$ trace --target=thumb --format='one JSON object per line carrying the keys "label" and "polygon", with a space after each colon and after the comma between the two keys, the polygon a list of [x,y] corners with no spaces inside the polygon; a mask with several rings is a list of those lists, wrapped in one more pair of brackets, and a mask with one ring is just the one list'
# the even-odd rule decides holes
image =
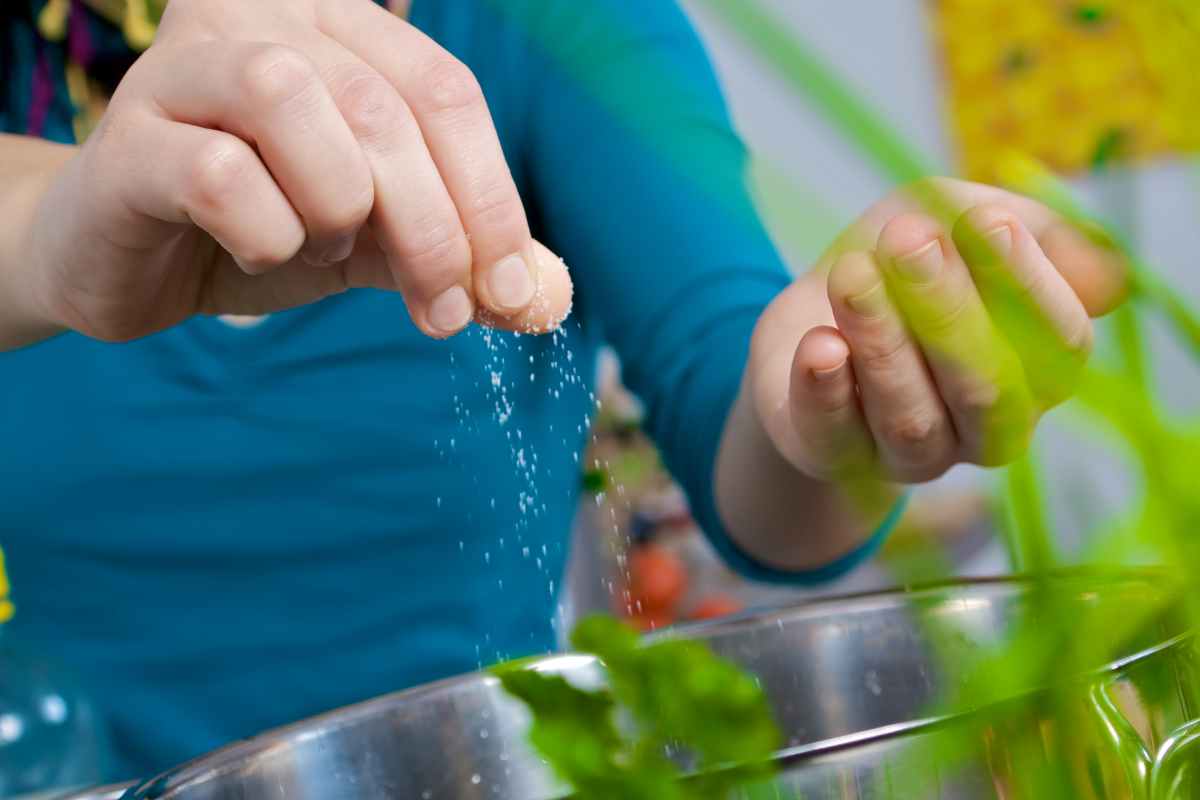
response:
{"label": "thumb", "polygon": [[849,347],[837,329],[830,326],[819,326],[807,332],[797,346],[791,368],[789,395],[790,416],[798,442],[793,459],[802,462],[795,465],[814,477],[822,479],[837,478],[874,462],[874,442],[867,428],[858,398]]}

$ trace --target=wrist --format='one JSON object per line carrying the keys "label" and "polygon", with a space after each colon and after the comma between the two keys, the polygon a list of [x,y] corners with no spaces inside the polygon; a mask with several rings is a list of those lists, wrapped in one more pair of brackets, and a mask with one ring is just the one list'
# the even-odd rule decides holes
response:
{"label": "wrist", "polygon": [[862,549],[891,517],[904,495],[904,488],[872,476],[870,471],[836,479],[816,476],[798,466],[783,422],[772,426],[765,417],[775,405],[756,393],[754,375],[747,369],[740,392],[729,417],[718,456],[716,479],[717,508],[728,536],[735,548],[746,558],[776,573],[814,574]]}
{"label": "wrist", "polygon": [[[18,146],[26,157],[19,168],[9,172],[11,179],[6,187],[0,188],[0,241],[0,351],[21,347],[62,332],[64,326],[54,318],[45,302],[43,287],[49,267],[55,261],[50,249],[56,245],[57,233],[46,229],[54,213],[47,213],[53,186],[75,149],[41,142],[22,143]],[[11,159],[12,154],[7,147],[15,137],[4,137],[0,164]]]}

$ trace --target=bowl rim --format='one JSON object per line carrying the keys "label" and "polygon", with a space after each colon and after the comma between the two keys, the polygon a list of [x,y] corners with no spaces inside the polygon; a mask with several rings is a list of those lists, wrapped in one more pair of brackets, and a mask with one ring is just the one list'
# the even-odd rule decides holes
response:
{"label": "bowl rim", "polygon": [[[401,701],[408,702],[454,693],[472,685],[491,687],[499,685],[499,679],[485,669],[402,689],[307,717],[227,744],[146,779],[130,784],[119,800],[155,800],[165,794],[217,778],[240,767],[245,760],[349,726]],[[1014,589],[1050,580],[1057,583],[1088,582],[1099,586],[1123,583],[1149,585],[1161,590],[1164,581],[1177,582],[1166,569],[1154,567],[1114,568],[1071,567],[1044,572],[942,579],[801,600],[776,606],[750,609],[728,617],[680,625],[643,637],[647,643],[669,638],[709,638],[727,629],[776,622],[781,618],[816,614],[829,607],[878,600],[932,596],[950,589]],[[915,735],[962,721],[996,704],[985,707],[927,716],[777,750],[772,759],[783,767],[811,761],[859,747]],[[1099,680],[1163,653],[1183,646],[1197,635],[1187,631],[1093,669],[1074,680]],[[599,663],[593,655],[565,652],[527,659],[527,668],[552,671]],[[1044,687],[1036,687],[998,702],[1013,701],[1046,691]]]}

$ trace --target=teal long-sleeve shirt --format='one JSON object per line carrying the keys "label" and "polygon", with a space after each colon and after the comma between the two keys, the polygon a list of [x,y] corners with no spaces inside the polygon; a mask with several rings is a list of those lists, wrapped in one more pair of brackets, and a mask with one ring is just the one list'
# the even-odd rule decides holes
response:
{"label": "teal long-sleeve shirt", "polygon": [[[473,68],[483,87],[537,236],[566,258],[577,289],[572,317],[559,334],[532,338],[473,329],[444,343],[423,338],[408,320],[399,295],[355,291],[239,329],[205,317],[126,345],[102,344],[71,333],[0,357],[0,544],[6,549],[18,612],[14,631],[77,670],[108,721],[118,753],[110,778],[144,776],[238,737],[347,703],[553,646],[552,627],[588,428],[596,350],[611,343],[648,411],[648,427],[719,550],[740,567],[764,574],[727,542],[715,512],[711,483],[718,437],[739,383],[753,324],[789,276],[759,223],[743,181],[745,157],[699,43],[678,8],[667,0],[415,0],[411,20]],[[62,63],[62,48],[30,39],[11,51],[50,76]],[[34,94],[45,135],[69,130],[69,104]],[[30,116],[28,97],[10,87],[4,126],[23,132]],[[9,20],[10,42],[30,25]]]}

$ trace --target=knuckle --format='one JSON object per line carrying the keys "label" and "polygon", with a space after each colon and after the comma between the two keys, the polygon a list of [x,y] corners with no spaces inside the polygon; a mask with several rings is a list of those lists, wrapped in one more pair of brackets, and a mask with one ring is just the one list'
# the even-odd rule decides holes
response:
{"label": "knuckle", "polygon": [[448,220],[430,220],[421,229],[421,234],[401,243],[399,255],[407,270],[418,280],[439,280],[452,275],[457,276],[470,271],[471,263],[471,251],[460,226],[455,222]]}
{"label": "knuckle", "polygon": [[981,419],[990,416],[1001,406],[1004,393],[996,382],[985,380],[973,380],[960,390],[956,404],[963,414],[972,419]]}
{"label": "knuckle", "polygon": [[940,308],[936,308],[927,313],[924,320],[919,320],[921,329],[927,334],[935,338],[948,338],[953,334],[963,321],[970,304],[970,296],[968,292],[964,291],[949,300],[948,304]]}
{"label": "knuckle", "polygon": [[906,461],[913,461],[912,454],[916,454],[916,461],[926,461],[932,454],[933,446],[938,438],[941,426],[935,414],[912,411],[908,411],[889,418],[882,427],[880,437],[891,451],[907,455]]}
{"label": "knuckle", "polygon": [[978,400],[976,416],[970,417],[964,426],[964,441],[968,446],[970,462],[987,467],[1003,466],[1020,456],[1027,448],[1032,438],[1036,425],[1037,417],[1030,405],[1018,392],[1000,392],[988,405],[986,393]]}
{"label": "knuckle", "polygon": [[1011,426],[1006,428],[998,427],[989,431],[971,448],[971,452],[966,460],[979,466],[990,468],[1006,466],[1021,457],[1027,450],[1032,439],[1035,427],[1030,421],[1019,426]]}
{"label": "knuckle", "polygon": [[242,189],[253,168],[256,157],[245,144],[231,138],[214,141],[197,151],[190,173],[191,183],[190,198],[193,203],[211,210],[218,210],[224,207],[234,195]]}
{"label": "knuckle", "polygon": [[422,71],[423,100],[425,107],[432,111],[456,111],[480,106],[484,102],[482,89],[473,72],[461,62],[446,54],[431,61]]}
{"label": "knuckle", "polygon": [[347,81],[335,95],[335,101],[349,127],[359,140],[368,143],[377,143],[395,130],[398,124],[402,124],[406,109],[399,95],[385,79],[375,74],[363,74]]}
{"label": "knuckle", "polygon": [[254,243],[237,254],[238,262],[248,274],[263,274],[292,260],[303,245],[303,240],[289,237],[258,237]]}
{"label": "knuckle", "polygon": [[252,106],[276,107],[285,105],[310,92],[317,83],[318,78],[315,69],[304,55],[289,47],[273,44],[262,48],[246,59],[240,77],[242,90]]}
{"label": "knuckle", "polygon": [[876,374],[892,372],[901,366],[900,361],[905,356],[909,342],[906,334],[902,332],[869,343],[865,342],[857,343],[855,347],[855,360],[856,364],[866,370]]}
{"label": "knuckle", "polygon": [[492,229],[515,229],[524,225],[523,207],[514,189],[497,180],[476,186],[471,195],[469,216],[473,223],[482,225]]}
{"label": "knuckle", "polygon": [[368,171],[357,181],[348,180],[344,189],[338,193],[336,202],[328,204],[311,222],[310,228],[319,229],[320,236],[342,237],[356,234],[366,222],[370,215],[374,206],[374,186]]}
{"label": "knuckle", "polygon": [[837,418],[851,407],[852,400],[843,392],[835,388],[818,387],[816,391],[812,391],[810,395],[817,411],[831,418]]}

